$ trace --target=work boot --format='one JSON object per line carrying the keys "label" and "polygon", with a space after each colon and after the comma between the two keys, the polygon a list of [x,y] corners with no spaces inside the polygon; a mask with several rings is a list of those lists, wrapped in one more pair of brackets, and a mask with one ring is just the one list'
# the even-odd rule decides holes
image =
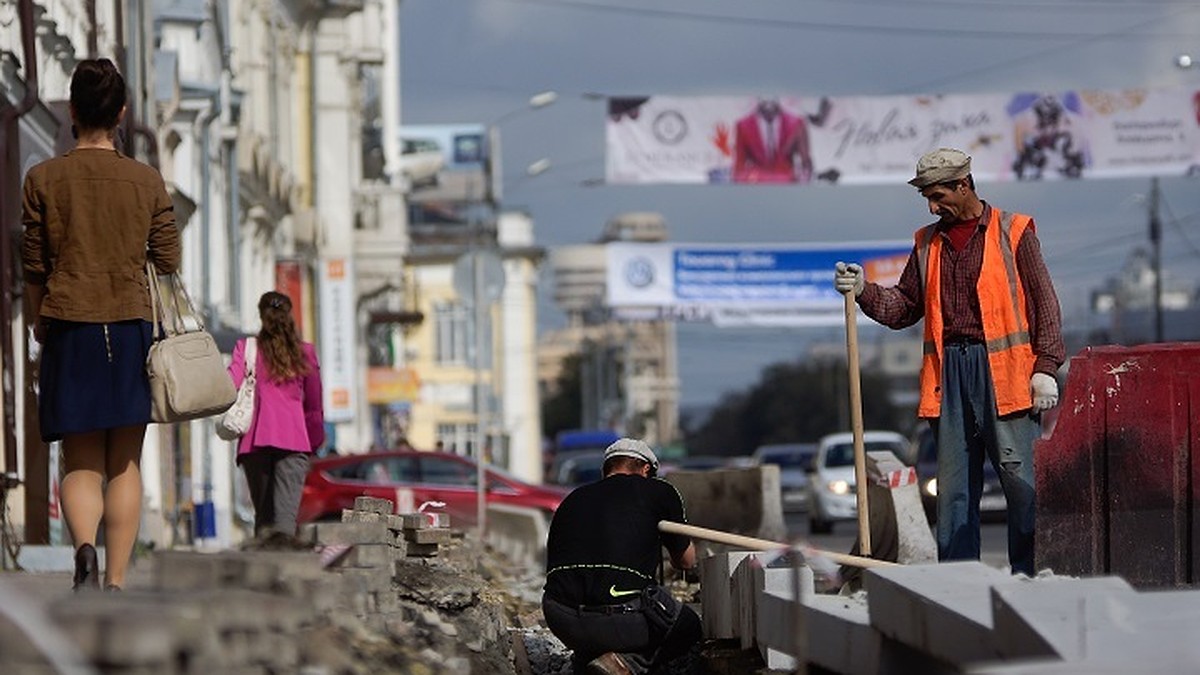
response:
{"label": "work boot", "polygon": [[632,672],[622,659],[615,652],[608,652],[594,659],[587,664],[587,672],[596,675],[632,675]]}

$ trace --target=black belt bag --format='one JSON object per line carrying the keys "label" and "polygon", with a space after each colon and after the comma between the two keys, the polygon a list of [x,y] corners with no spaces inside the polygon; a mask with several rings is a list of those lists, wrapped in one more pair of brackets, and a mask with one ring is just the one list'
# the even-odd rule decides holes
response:
{"label": "black belt bag", "polygon": [[643,613],[652,632],[660,637],[668,632],[675,623],[682,605],[662,586],[654,585],[643,590],[640,597]]}

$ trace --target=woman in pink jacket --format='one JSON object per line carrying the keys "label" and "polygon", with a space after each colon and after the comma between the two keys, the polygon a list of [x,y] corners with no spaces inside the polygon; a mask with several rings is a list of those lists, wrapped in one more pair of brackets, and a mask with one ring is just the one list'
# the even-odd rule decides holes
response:
{"label": "woman in pink jacket", "polygon": [[[256,340],[254,416],[249,429],[239,440],[237,460],[245,473],[255,511],[255,536],[291,539],[296,534],[298,509],[311,453],[324,442],[324,424],[319,363],[313,345],[301,341],[291,315],[292,303],[286,294],[271,291],[261,295],[258,307],[262,326]],[[239,388],[246,373],[245,362],[246,338],[236,343],[228,371]]]}

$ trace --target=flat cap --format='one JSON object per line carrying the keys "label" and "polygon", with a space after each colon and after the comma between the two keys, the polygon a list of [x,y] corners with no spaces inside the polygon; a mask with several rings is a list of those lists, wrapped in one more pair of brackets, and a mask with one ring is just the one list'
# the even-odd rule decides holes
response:
{"label": "flat cap", "polygon": [[657,457],[648,444],[641,440],[628,438],[621,438],[609,445],[604,454],[604,460],[617,456],[626,456],[646,461],[657,471],[659,464]]}
{"label": "flat cap", "polygon": [[940,148],[924,155],[917,161],[915,177],[907,182],[919,189],[924,189],[928,186],[964,178],[971,173],[971,157],[960,150],[949,148]]}

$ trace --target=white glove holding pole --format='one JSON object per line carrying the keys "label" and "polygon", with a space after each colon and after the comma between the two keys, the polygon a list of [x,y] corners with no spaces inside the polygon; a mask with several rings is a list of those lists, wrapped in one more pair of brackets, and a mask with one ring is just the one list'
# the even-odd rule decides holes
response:
{"label": "white glove holding pole", "polygon": [[1043,373],[1033,373],[1030,383],[1034,409],[1038,411],[1045,411],[1057,405],[1059,393],[1057,382],[1053,376]]}
{"label": "white glove holding pole", "polygon": [[860,296],[865,287],[865,279],[862,266],[856,263],[851,263],[837,262],[835,268],[835,276],[834,280],[836,290],[844,295],[853,292],[855,297]]}

